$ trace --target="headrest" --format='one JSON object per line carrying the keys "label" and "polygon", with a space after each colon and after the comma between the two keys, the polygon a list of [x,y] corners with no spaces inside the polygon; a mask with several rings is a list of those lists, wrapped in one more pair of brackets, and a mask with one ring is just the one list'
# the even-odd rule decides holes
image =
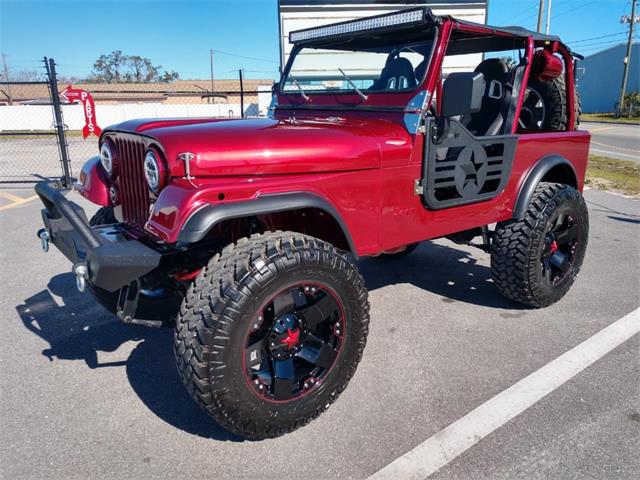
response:
{"label": "headrest", "polygon": [[395,57],[388,60],[382,71],[379,79],[376,83],[376,88],[390,90],[401,90],[415,87],[417,84],[414,72],[413,66],[408,59],[401,57]]}

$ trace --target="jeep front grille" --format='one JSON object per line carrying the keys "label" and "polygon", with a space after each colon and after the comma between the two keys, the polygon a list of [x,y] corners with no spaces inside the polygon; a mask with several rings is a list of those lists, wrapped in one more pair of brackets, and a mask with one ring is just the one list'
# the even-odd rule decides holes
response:
{"label": "jeep front grille", "polygon": [[143,228],[149,216],[150,199],[149,192],[144,175],[144,157],[146,148],[143,140],[131,137],[121,138],[117,136],[113,139],[118,153],[119,169],[118,179],[123,218],[125,223],[130,226],[139,229]]}

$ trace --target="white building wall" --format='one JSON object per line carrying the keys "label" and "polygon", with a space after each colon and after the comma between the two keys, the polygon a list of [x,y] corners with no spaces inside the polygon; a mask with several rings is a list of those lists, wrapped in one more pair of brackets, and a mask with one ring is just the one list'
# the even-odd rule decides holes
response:
{"label": "white building wall", "polygon": [[[240,117],[240,104],[173,104],[151,103],[123,103],[121,104],[97,104],[95,111],[97,125],[103,128],[131,119],[152,118],[226,117]],[[0,106],[0,131],[21,131],[48,130],[52,129],[52,109],[50,105],[15,105],[11,106]],[[62,105],[64,122],[69,130],[81,130],[84,125],[84,114],[82,104]],[[258,104],[245,103],[245,116],[258,116],[260,107]],[[270,86],[267,95],[270,100]],[[264,98],[261,102],[269,103]]]}
{"label": "white building wall", "polygon": [[[431,8],[434,15],[450,15],[463,20],[479,23],[486,23],[487,8],[487,0],[436,0],[420,2],[400,2],[396,1],[382,2],[365,1],[321,2],[288,0],[280,0],[279,5],[281,57],[281,69],[286,65],[293,47],[288,38],[291,31],[309,28],[334,23],[353,20],[365,17],[384,14],[403,9],[424,6]],[[471,71],[482,59],[482,54],[472,54],[446,58],[443,70],[447,73],[455,71]],[[322,56],[311,53],[303,54],[306,58],[299,58],[300,66],[304,65],[304,70],[313,71],[322,70]],[[357,73],[358,66],[345,59],[344,64],[354,68],[353,73]],[[297,77],[305,77],[299,67],[296,74]],[[382,66],[375,66],[378,72]],[[349,73],[349,67],[345,70]]]}

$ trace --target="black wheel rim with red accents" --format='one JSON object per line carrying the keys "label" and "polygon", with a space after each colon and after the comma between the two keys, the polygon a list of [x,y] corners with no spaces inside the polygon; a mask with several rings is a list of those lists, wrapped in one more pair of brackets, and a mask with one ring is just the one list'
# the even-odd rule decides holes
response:
{"label": "black wheel rim with red accents", "polygon": [[545,235],[545,241],[541,255],[542,277],[547,284],[554,286],[562,282],[571,271],[575,261],[577,248],[579,241],[579,230],[577,220],[577,216],[566,212],[559,212],[550,223],[548,230]]}
{"label": "black wheel rim with red accents", "polygon": [[329,288],[320,284],[305,283],[294,285],[283,290],[271,298],[258,313],[252,323],[244,344],[243,368],[251,390],[265,400],[275,402],[287,402],[294,401],[318,389],[334,365],[342,346],[345,328],[344,308],[338,296]]}

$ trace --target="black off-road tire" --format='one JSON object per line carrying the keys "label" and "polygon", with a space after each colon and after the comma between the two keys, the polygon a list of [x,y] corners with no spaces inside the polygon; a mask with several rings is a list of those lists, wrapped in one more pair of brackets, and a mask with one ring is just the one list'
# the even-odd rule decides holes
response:
{"label": "black off-road tire", "polygon": [[[552,80],[544,81],[531,79],[528,83],[527,88],[535,90],[542,99],[544,104],[545,112],[544,118],[540,130],[561,131],[567,130],[568,120],[568,115],[564,74]],[[581,105],[578,93],[576,88],[575,93],[575,112],[574,127],[578,126],[581,113]],[[537,126],[528,125],[529,128],[537,128]]]}
{"label": "black off-road tire", "polygon": [[[588,211],[583,197],[577,190],[567,185],[542,182],[537,187],[525,216],[522,220],[499,223],[496,227],[491,247],[491,268],[493,280],[500,292],[508,298],[522,304],[538,308],[548,306],[560,300],[567,292],[574,282],[581,268],[588,241]],[[575,219],[576,242],[570,267],[555,285],[545,281],[543,270],[543,254],[554,219],[563,213]]]}
{"label": "black off-road tire", "polygon": [[118,223],[114,213],[114,207],[101,207],[92,217],[88,223],[92,226],[108,225],[111,224]]}
{"label": "black off-road tire", "polygon": [[[268,232],[241,239],[225,248],[211,259],[189,288],[176,323],[174,347],[178,370],[187,389],[195,401],[222,426],[233,433],[251,439],[261,439],[280,436],[306,424],[326,410],[347,386],[362,356],[368,331],[369,315],[368,295],[363,279],[347,254],[318,239],[293,232]],[[283,403],[271,402],[256,395],[246,380],[243,359],[246,335],[262,305],[277,292],[291,284],[306,281],[326,284],[341,298],[347,326],[341,350],[322,382],[309,395]]]}

